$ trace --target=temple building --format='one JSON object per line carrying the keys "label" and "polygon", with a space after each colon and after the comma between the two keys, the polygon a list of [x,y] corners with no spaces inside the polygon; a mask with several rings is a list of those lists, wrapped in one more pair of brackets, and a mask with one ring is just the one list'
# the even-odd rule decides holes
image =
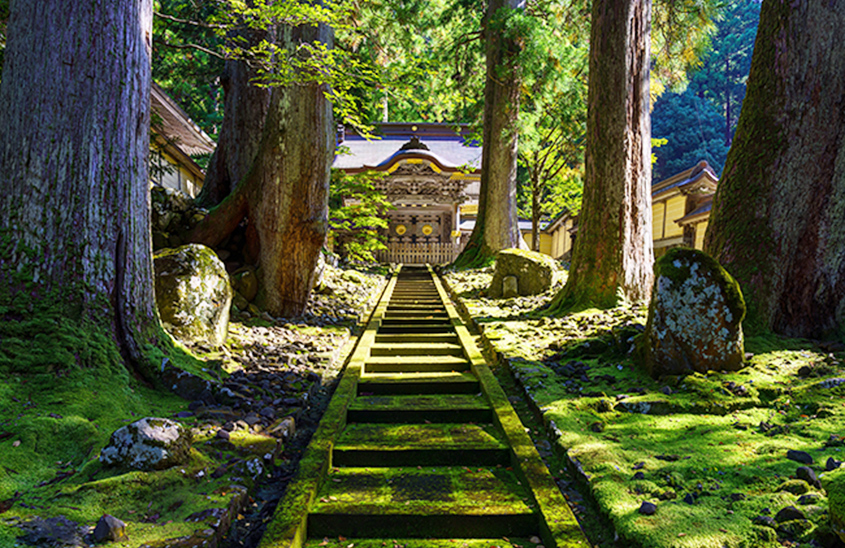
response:
{"label": "temple building", "polygon": [[378,126],[375,138],[368,139],[345,127],[338,137],[338,152],[333,167],[352,173],[371,171],[386,174],[377,187],[395,207],[388,212],[388,227],[383,230],[388,250],[378,253],[378,261],[412,264],[440,264],[450,262],[460,251],[465,242],[460,230],[462,219],[477,214],[482,149],[472,138],[467,127],[444,124],[383,123]]}
{"label": "temple building", "polygon": [[199,155],[210,155],[215,149],[215,142],[193,122],[190,118],[157,84],[153,83],[151,91],[151,104],[150,175],[151,184],[182,192],[191,198],[196,197],[202,187],[205,175],[203,170],[193,158]]}
{"label": "temple building", "polygon": [[704,236],[708,222],[714,194],[718,183],[718,176],[705,160],[690,168],[652,185],[653,242],[655,258],[663,255],[668,249],[681,246],[703,250]]}
{"label": "temple building", "polygon": [[[333,166],[348,173],[377,172],[385,176],[376,186],[395,207],[387,213],[388,228],[382,230],[388,249],[377,254],[379,262],[414,264],[444,264],[452,261],[462,249],[473,229],[478,210],[482,148],[472,138],[466,126],[444,124],[382,123],[376,129],[376,138],[368,139],[345,127],[338,136],[338,152]],[[688,169],[652,185],[652,204],[654,251],[657,258],[673,247],[683,246],[701,249],[719,176],[703,161]],[[540,226],[540,252],[561,260],[569,259],[578,228],[577,216],[564,212]],[[520,230],[530,243],[531,221],[520,220]]]}

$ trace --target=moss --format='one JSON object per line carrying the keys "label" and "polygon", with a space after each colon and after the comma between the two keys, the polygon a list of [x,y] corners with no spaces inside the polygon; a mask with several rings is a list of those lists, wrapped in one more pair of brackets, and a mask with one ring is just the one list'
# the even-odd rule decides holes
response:
{"label": "moss", "polygon": [[[479,319],[486,316],[484,334],[491,347],[509,359],[508,369],[518,376],[520,388],[542,418],[560,453],[578,462],[576,471],[600,510],[608,518],[623,543],[652,548],[677,548],[723,546],[731,548],[775,548],[776,530],[754,526],[751,520],[768,508],[773,511],[795,503],[796,495],[776,490],[793,475],[798,464],[785,458],[788,449],[806,450],[814,457],[817,471],[829,456],[841,461],[844,448],[837,445],[845,412],[841,400],[845,385],[824,389],[823,380],[845,376],[842,355],[828,355],[810,341],[763,333],[749,338],[747,348],[755,354],[741,371],[726,373],[697,374],[654,381],[641,370],[631,356],[618,354],[609,347],[593,356],[566,357],[564,353],[595,333],[631,321],[631,317],[594,310],[553,320],[535,331],[523,319],[495,317],[502,310],[491,302],[478,298],[464,303]],[[840,496],[841,515],[845,516],[845,489],[835,488],[845,471],[820,473],[828,494],[831,516]],[[828,499],[822,494],[808,531],[799,533],[801,542],[831,534],[821,513],[828,507]],[[623,412],[619,403],[664,402],[664,415],[647,414]],[[564,374],[562,367],[573,359],[585,365],[589,381]],[[658,503],[658,514],[650,518],[636,512],[643,499]],[[596,406],[600,399],[614,401],[621,396],[613,411],[597,413]],[[592,431],[589,426],[599,419],[606,425],[602,432]],[[675,491],[676,499],[659,500],[662,493]],[[687,494],[695,494],[694,505],[682,501]],[[637,470],[643,472],[644,480],[632,479]],[[813,373],[809,376],[798,375],[805,367]]]}

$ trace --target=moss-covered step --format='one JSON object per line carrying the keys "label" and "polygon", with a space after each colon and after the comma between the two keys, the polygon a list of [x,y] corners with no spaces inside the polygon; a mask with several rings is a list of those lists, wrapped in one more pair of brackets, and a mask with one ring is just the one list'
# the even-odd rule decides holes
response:
{"label": "moss-covered step", "polygon": [[451,333],[455,331],[449,322],[408,322],[392,320],[383,320],[378,332],[379,335],[386,334],[432,333]]}
{"label": "moss-covered step", "polygon": [[501,438],[492,424],[482,425],[459,423],[440,424],[349,424],[334,445],[332,461],[335,466],[369,467],[390,466],[445,466],[449,465],[480,466],[508,465],[510,461],[509,447]]}
{"label": "moss-covered step", "polygon": [[420,322],[424,323],[429,322],[438,322],[436,321],[448,322],[449,318],[445,312],[439,311],[395,311],[387,310],[384,316],[384,322],[397,321],[399,320],[411,323]]}
{"label": "moss-covered step", "polygon": [[370,356],[377,356],[455,356],[459,357],[463,356],[462,348],[459,344],[436,342],[376,342],[370,348]]}
{"label": "moss-covered step", "polygon": [[330,472],[308,517],[308,537],[337,536],[371,538],[407,537],[411,538],[442,537],[498,538],[511,535],[530,536],[538,530],[537,516],[526,501],[531,500],[516,477],[504,468],[427,467],[423,468],[339,468]]}
{"label": "moss-covered step", "polygon": [[466,371],[470,369],[470,364],[465,358],[454,356],[371,356],[366,360],[365,373],[433,372]]}
{"label": "moss-covered step", "polygon": [[332,538],[326,537],[307,540],[303,548],[348,548],[351,544],[356,548],[536,548],[537,544],[530,538],[516,538],[511,536],[494,539],[442,538],[444,539],[424,538],[410,539],[406,538],[378,539],[371,539],[338,537]]}
{"label": "moss-covered step", "polygon": [[472,373],[462,372],[434,372],[430,373],[384,373],[368,374],[358,382],[358,396],[400,394],[476,394],[480,392],[479,380]]}
{"label": "moss-covered step", "polygon": [[466,422],[485,423],[492,422],[492,409],[487,401],[480,395],[448,394],[444,395],[400,395],[359,397],[351,403],[347,411],[347,421],[362,423],[443,423]]}
{"label": "moss-covered step", "polygon": [[457,334],[453,332],[448,332],[444,333],[398,333],[386,334],[378,333],[375,338],[375,343],[382,343],[403,342],[407,343],[412,342],[442,343],[446,342],[458,344],[458,339]]}

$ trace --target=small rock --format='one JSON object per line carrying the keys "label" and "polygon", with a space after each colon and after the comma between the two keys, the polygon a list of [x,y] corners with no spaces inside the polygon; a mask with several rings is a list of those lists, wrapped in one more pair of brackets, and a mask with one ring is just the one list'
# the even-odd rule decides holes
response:
{"label": "small rock", "polygon": [[829,457],[826,462],[826,471],[832,471],[840,467],[842,463],[842,461],[838,461],[832,457]]}
{"label": "small rock", "polygon": [[799,479],[791,479],[793,480],[788,480],[782,483],[777,489],[778,492],[787,492],[791,493],[795,495],[801,495],[807,493],[810,489],[808,484],[806,481]]}
{"label": "small rock", "polygon": [[695,499],[692,493],[687,493],[683,499],[683,501],[687,504],[691,505],[695,503]]}
{"label": "small rock", "polygon": [[768,516],[760,515],[753,518],[752,521],[754,524],[761,525],[766,527],[775,528],[777,527],[777,523],[774,518]]}
{"label": "small rock", "polygon": [[775,521],[779,523],[783,523],[788,521],[797,520],[802,520],[807,518],[802,511],[798,509],[793,506],[787,506],[779,511],[775,516]]}
{"label": "small rock", "polygon": [[542,542],[540,538],[536,536],[533,536],[529,538],[529,542],[530,542],[533,544],[539,544]]}
{"label": "small rock", "polygon": [[660,392],[667,396],[672,394],[673,393],[672,389],[668,386],[664,386],[660,388]]}
{"label": "small rock", "polygon": [[222,429],[221,429],[217,431],[216,436],[219,439],[227,440],[227,442],[230,438],[230,432],[226,430]]}
{"label": "small rock", "polygon": [[119,519],[106,513],[99,519],[93,532],[94,539],[99,543],[106,541],[121,541],[127,538],[125,531],[126,524]]}
{"label": "small rock", "polygon": [[798,504],[803,505],[808,505],[817,503],[821,499],[820,495],[813,493],[809,493],[811,494],[807,494],[800,496],[797,500]]}
{"label": "small rock", "polygon": [[267,406],[269,407],[265,407],[259,411],[259,415],[266,418],[270,420],[274,420],[276,416],[276,412],[274,408]]}
{"label": "small rock", "polygon": [[787,458],[796,462],[804,464],[813,464],[813,460],[812,456],[808,453],[804,451],[792,450],[787,450]]}
{"label": "small rock", "polygon": [[796,471],[796,477],[805,481],[809,484],[814,486],[817,488],[821,487],[820,483],[816,476],[815,472],[810,468],[806,466],[801,466]]}
{"label": "small rock", "polygon": [[644,480],[645,478],[645,474],[641,471],[639,471],[635,473],[633,477],[634,480]]}
{"label": "small rock", "polygon": [[656,513],[657,507],[654,503],[643,501],[638,511],[641,514],[650,516]]}

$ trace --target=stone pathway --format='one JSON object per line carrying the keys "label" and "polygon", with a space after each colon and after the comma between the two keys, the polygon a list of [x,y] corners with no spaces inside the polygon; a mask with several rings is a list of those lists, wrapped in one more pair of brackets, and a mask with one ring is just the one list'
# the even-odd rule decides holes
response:
{"label": "stone pathway", "polygon": [[499,539],[502,546],[590,546],[531,441],[437,279],[429,270],[403,268],[388,286],[348,364],[347,369],[302,462],[298,475],[282,500],[261,544],[267,547],[322,546],[475,546],[484,539]]}

